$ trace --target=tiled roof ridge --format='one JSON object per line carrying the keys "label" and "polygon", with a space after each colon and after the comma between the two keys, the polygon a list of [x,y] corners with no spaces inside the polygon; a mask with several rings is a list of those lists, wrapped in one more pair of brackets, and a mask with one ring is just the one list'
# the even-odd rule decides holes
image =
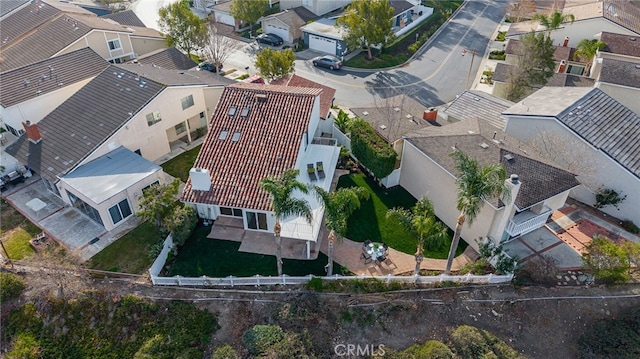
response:
{"label": "tiled roof ridge", "polygon": [[[57,9],[55,9],[59,11],[48,20],[40,24],[34,28],[22,34],[18,37],[5,46],[1,47],[3,51],[9,49],[15,45],[19,43],[24,39],[30,36],[38,31],[43,28],[49,26],[53,22],[61,17],[67,14]],[[46,4],[48,7],[52,5]]]}

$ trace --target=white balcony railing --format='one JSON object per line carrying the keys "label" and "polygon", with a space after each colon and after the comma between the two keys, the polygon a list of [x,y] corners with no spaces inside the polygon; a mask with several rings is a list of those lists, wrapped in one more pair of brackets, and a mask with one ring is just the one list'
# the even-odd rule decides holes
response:
{"label": "white balcony railing", "polygon": [[335,138],[319,137],[313,137],[312,142],[310,143],[318,145],[337,146],[337,141]]}
{"label": "white balcony railing", "polygon": [[546,222],[552,212],[548,207],[546,210],[539,214],[536,214],[530,211],[524,211],[518,214],[511,219],[508,223],[505,230],[511,236],[517,236],[525,234],[530,232],[543,226]]}

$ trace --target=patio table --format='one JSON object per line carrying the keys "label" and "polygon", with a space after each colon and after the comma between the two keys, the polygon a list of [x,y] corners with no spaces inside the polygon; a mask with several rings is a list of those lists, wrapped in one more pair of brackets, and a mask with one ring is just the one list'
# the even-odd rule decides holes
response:
{"label": "patio table", "polygon": [[372,260],[376,260],[381,257],[383,257],[386,253],[386,249],[383,245],[382,243],[377,243],[373,242],[368,244],[363,247],[365,252],[370,256]]}

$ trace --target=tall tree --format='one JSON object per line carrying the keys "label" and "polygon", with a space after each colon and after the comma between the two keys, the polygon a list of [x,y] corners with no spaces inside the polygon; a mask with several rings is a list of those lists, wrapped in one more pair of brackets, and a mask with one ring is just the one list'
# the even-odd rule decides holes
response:
{"label": "tall tree", "polygon": [[236,19],[248,23],[251,27],[250,31],[252,34],[252,25],[256,23],[269,9],[269,0],[233,0],[230,6],[229,13]]}
{"label": "tall tree", "polygon": [[455,167],[457,171],[457,188],[458,190],[456,206],[460,213],[457,219],[454,235],[451,245],[446,265],[445,274],[449,274],[460,238],[463,225],[467,219],[470,225],[471,225],[480,212],[485,201],[500,195],[506,200],[510,193],[506,187],[504,182],[506,178],[506,172],[503,166],[499,164],[481,166],[477,161],[461,151],[457,150],[451,154],[454,158],[456,163]]}
{"label": "tall tree", "polygon": [[545,27],[548,32],[548,36],[550,37],[552,31],[560,28],[563,23],[568,22],[573,23],[575,20],[575,16],[572,14],[564,14],[556,10],[554,10],[551,14],[537,13],[531,19],[539,21],[541,25]]}
{"label": "tall tree", "polygon": [[308,187],[297,179],[299,171],[295,169],[287,169],[278,177],[270,176],[259,181],[259,185],[263,190],[271,195],[271,201],[275,217],[274,234],[276,245],[276,255],[278,275],[282,277],[281,238],[281,228],[280,219],[291,216],[303,216],[310,224],[313,218],[309,203],[303,199],[293,197],[293,192],[297,190],[305,194],[309,191]]}
{"label": "tall tree", "polygon": [[346,33],[343,38],[350,49],[362,48],[366,50],[368,59],[372,59],[372,55],[371,46],[379,46],[383,47],[391,41],[395,37],[392,27],[393,8],[390,5],[388,0],[354,0],[350,5],[348,10],[336,20],[336,26],[344,29]]}
{"label": "tall tree", "polygon": [[159,17],[158,24],[165,37],[166,42],[168,46],[176,46],[187,53],[190,57],[191,52],[205,45],[207,36],[207,29],[205,21],[192,12],[187,2],[183,1],[179,1],[159,9]]}
{"label": "tall tree", "polygon": [[177,199],[176,197],[180,183],[180,179],[176,179],[169,184],[156,184],[144,190],[142,197],[139,203],[140,210],[136,214],[137,216],[150,221],[154,221],[156,226],[160,228],[164,228],[164,219],[172,213],[177,204]]}
{"label": "tall tree", "polygon": [[417,251],[415,255],[416,265],[414,270],[414,274],[419,274],[421,261],[422,261],[424,248],[431,249],[435,249],[443,246],[448,236],[447,227],[436,219],[433,205],[428,198],[424,197],[418,201],[410,211],[402,208],[394,208],[387,211],[387,218],[392,218],[400,222],[410,232],[418,238]]}
{"label": "tall tree", "polygon": [[294,72],[295,60],[295,54],[290,48],[283,51],[280,51],[269,48],[263,48],[256,56],[256,60],[254,64],[261,76],[269,81],[286,76]]}
{"label": "tall tree", "polygon": [[533,89],[544,86],[555,71],[555,63],[553,58],[555,50],[552,39],[540,33],[530,32],[521,36],[517,46],[515,48],[515,52],[517,64],[509,67],[507,91],[506,98],[512,101],[517,102],[527,95]]}
{"label": "tall tree", "polygon": [[326,228],[330,231],[328,235],[328,253],[327,276],[333,275],[333,247],[336,240],[340,241],[342,237],[346,235],[348,218],[360,207],[360,200],[368,200],[370,194],[366,189],[359,187],[341,188],[333,192],[327,192],[321,188],[315,185],[314,190],[323,206],[325,211],[324,217]]}
{"label": "tall tree", "polygon": [[599,50],[601,50],[606,47],[606,43],[600,40],[596,39],[583,39],[578,42],[576,49],[574,53],[574,60],[581,59],[586,60],[587,64],[585,70],[585,74],[589,75],[593,60]]}
{"label": "tall tree", "polygon": [[208,24],[208,38],[203,50],[205,56],[216,68],[216,72],[219,73],[223,64],[236,49],[238,49],[238,43],[229,37],[223,35],[219,30],[218,24],[214,20]]}

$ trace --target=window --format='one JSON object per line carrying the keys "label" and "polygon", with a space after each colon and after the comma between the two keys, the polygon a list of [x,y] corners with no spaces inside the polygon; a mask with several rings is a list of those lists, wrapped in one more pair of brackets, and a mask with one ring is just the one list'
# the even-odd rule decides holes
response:
{"label": "window", "polygon": [[585,67],[584,66],[574,65],[568,65],[566,73],[577,75],[582,75],[585,69]]}
{"label": "window", "polygon": [[102,226],[104,226],[99,213],[96,209],[86,203],[68,191],[67,193],[70,201],[74,207],[78,209],[89,217],[93,220],[98,223]]}
{"label": "window", "polygon": [[200,119],[204,119],[205,117],[205,112],[200,112],[199,117],[200,115]]}
{"label": "window", "polygon": [[266,214],[264,213],[246,212],[247,227],[250,229],[254,229],[267,230],[267,221]]}
{"label": "window", "polygon": [[220,207],[220,211],[221,215],[231,216],[236,217],[242,217],[242,210],[237,208],[224,207]]}
{"label": "window", "polygon": [[232,141],[234,142],[238,142],[241,136],[241,133],[239,132],[234,132],[232,136]]}
{"label": "window", "polygon": [[161,117],[159,111],[153,111],[155,112],[146,115],[148,126],[151,126],[161,121]]}
{"label": "window", "polygon": [[228,116],[232,117],[235,116],[235,115],[237,111],[237,107],[233,106],[231,107],[230,107],[228,112]]}
{"label": "window", "polygon": [[183,122],[175,126],[174,125],[175,132],[176,130],[176,135],[178,135],[182,133],[186,132],[186,124]]}
{"label": "window", "polygon": [[221,130],[220,135],[219,133],[219,138],[217,139],[224,141],[228,136],[228,131],[226,130]]}
{"label": "window", "polygon": [[143,188],[142,189],[142,193],[145,194],[147,190],[149,190],[152,186],[159,185],[159,181],[157,180],[152,183],[148,185]]}
{"label": "window", "polygon": [[247,117],[249,113],[250,109],[249,107],[244,107],[241,112],[240,116],[243,117]]}
{"label": "window", "polygon": [[132,213],[130,206],[127,199],[124,199],[116,205],[108,209],[113,223],[116,224],[130,216]]}
{"label": "window", "polygon": [[186,97],[182,99],[181,98],[182,108],[184,110],[194,105],[193,95],[190,95]]}
{"label": "window", "polygon": [[5,124],[6,129],[14,135],[14,136],[19,137],[23,134],[25,133],[25,131],[21,129],[16,130],[16,129],[11,126],[7,124]]}
{"label": "window", "polygon": [[108,41],[109,50],[111,51],[121,49],[121,45],[119,40],[117,39],[112,40]]}

